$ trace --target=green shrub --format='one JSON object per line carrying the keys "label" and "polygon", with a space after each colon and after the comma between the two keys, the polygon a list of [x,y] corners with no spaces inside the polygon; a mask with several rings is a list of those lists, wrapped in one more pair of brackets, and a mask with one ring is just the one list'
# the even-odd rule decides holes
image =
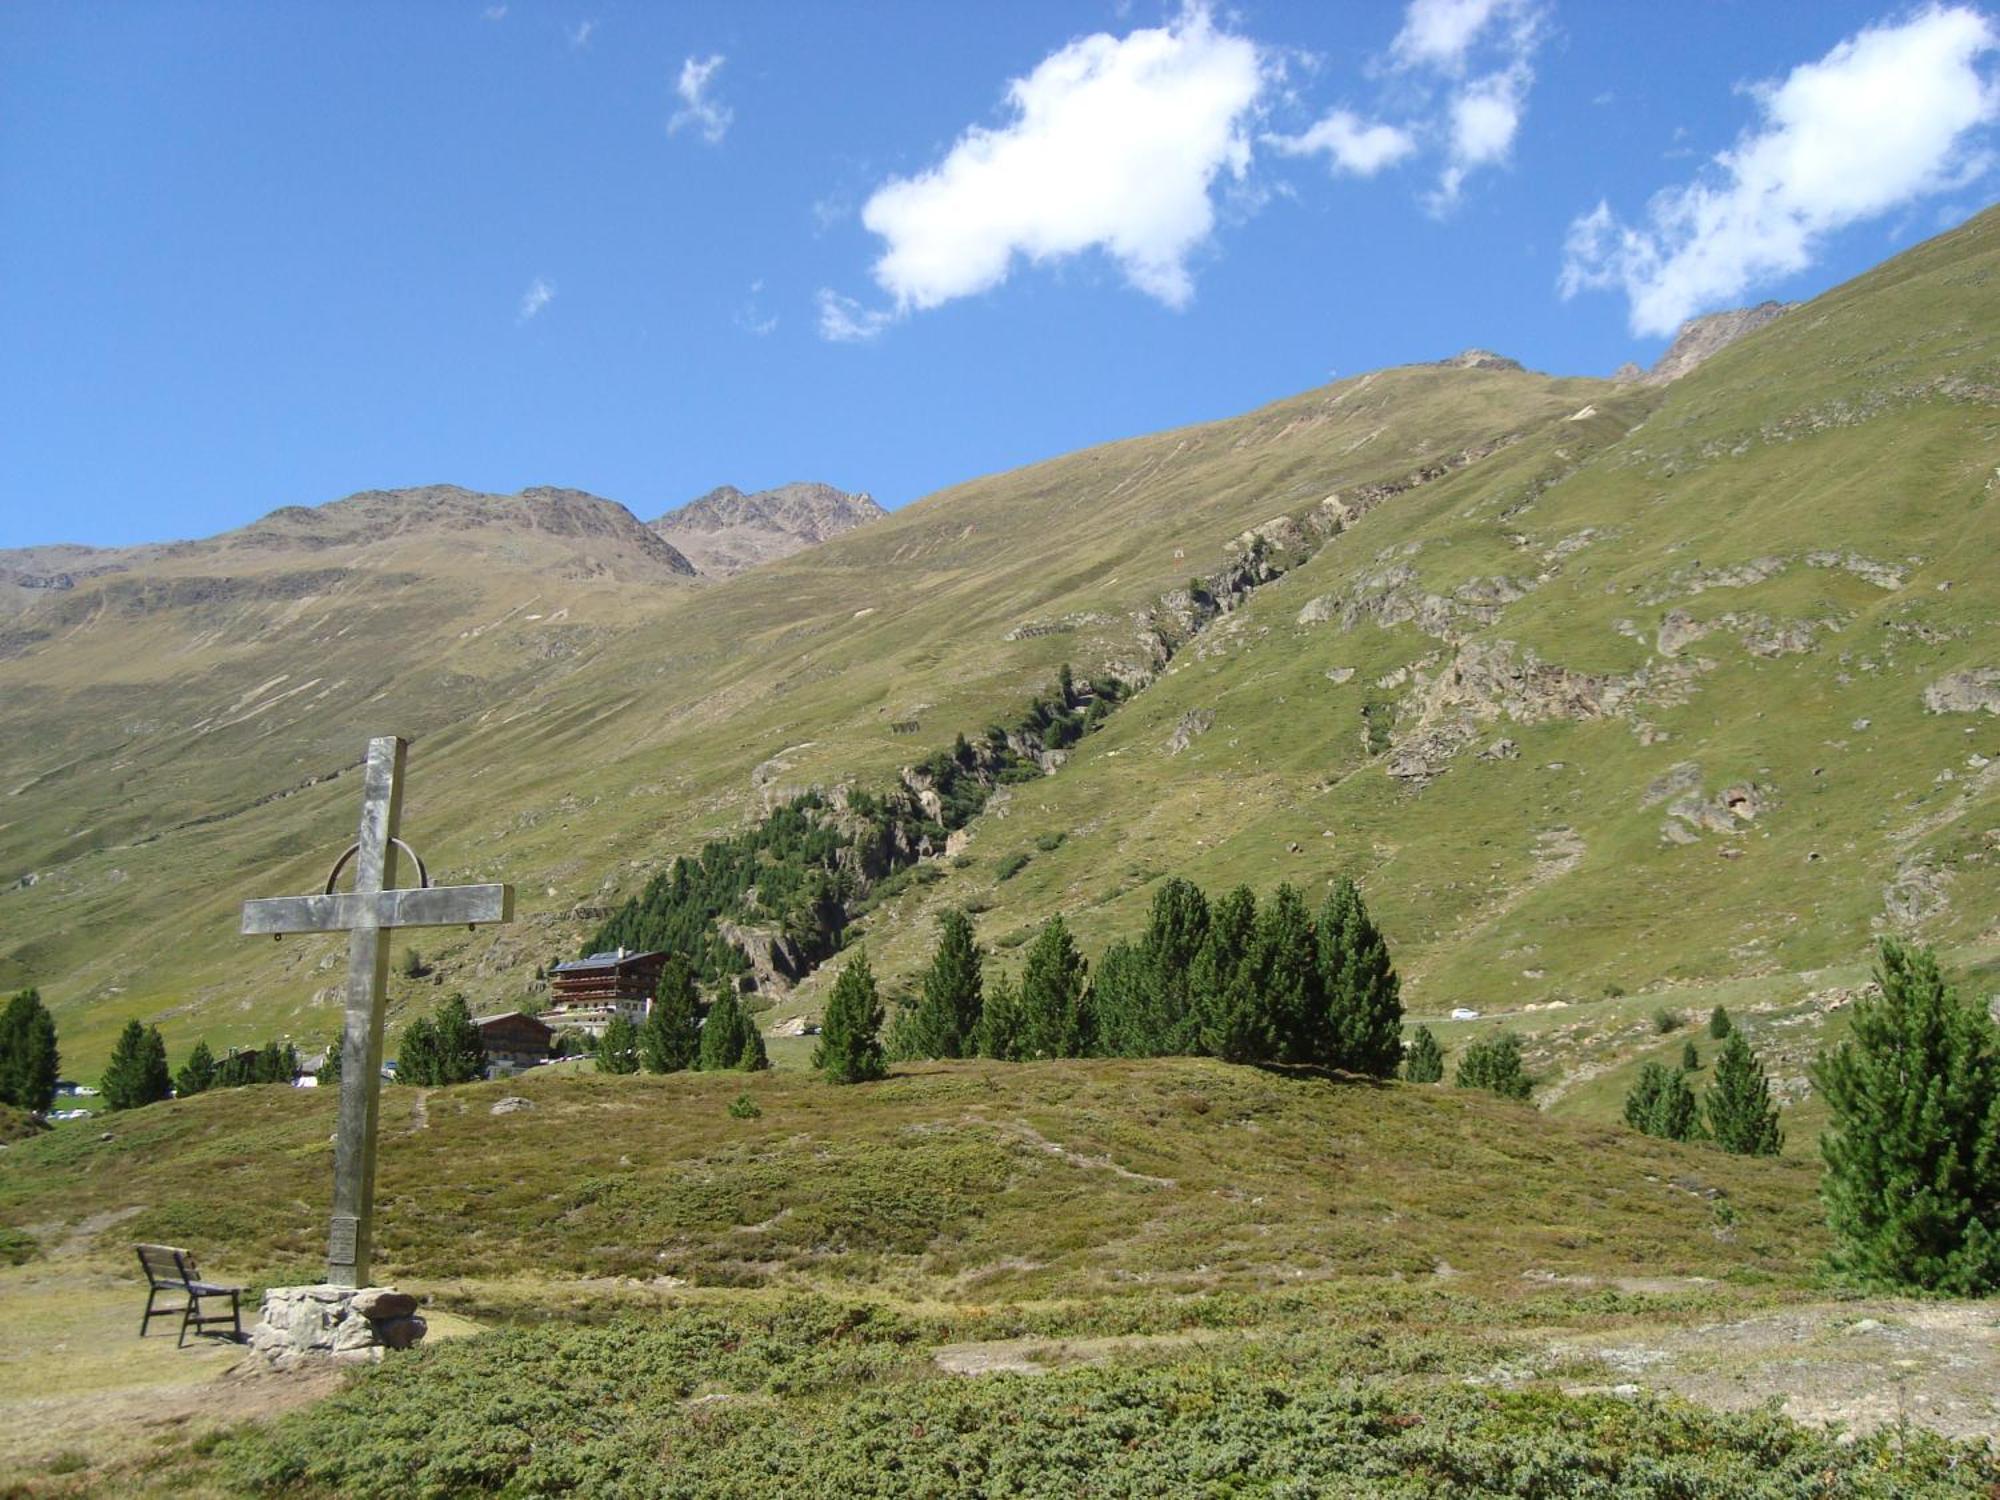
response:
{"label": "green shrub", "polygon": [[1656,1033],[1664,1035],[1676,1030],[1682,1023],[1680,1014],[1668,1008],[1662,1007],[1654,1011],[1652,1020]]}
{"label": "green shrub", "polygon": [[1525,1100],[1530,1097],[1532,1085],[1524,1071],[1519,1040],[1513,1033],[1502,1032],[1471,1042],[1462,1052],[1453,1079],[1455,1087],[1483,1089],[1511,1099]]}
{"label": "green shrub", "polygon": [[995,878],[998,883],[1008,881],[1029,864],[1030,856],[1024,852],[1014,852],[1000,858],[995,867]]}
{"label": "green shrub", "polygon": [[1052,852],[1061,846],[1066,840],[1066,833],[1062,831],[1053,831],[1038,835],[1035,841],[1037,849],[1043,852]]}
{"label": "green shrub", "polygon": [[727,1107],[727,1112],[730,1117],[738,1119],[753,1119],[762,1117],[762,1109],[745,1093],[740,1093]]}

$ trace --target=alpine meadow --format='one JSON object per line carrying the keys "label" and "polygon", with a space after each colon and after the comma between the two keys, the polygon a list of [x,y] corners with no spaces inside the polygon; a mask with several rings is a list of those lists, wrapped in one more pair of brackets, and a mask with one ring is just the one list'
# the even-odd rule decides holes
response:
{"label": "alpine meadow", "polygon": [[[1940,158],[1922,191],[1975,196],[1857,276],[1810,280],[1822,240],[1889,207],[1809,219],[1801,248],[1674,304],[1653,369],[1553,375],[1463,339],[1233,415],[1012,463],[903,502],[852,462],[764,489],[758,438],[701,408],[743,455],[738,479],[673,509],[556,486],[372,488],[190,540],[69,542],[57,499],[0,563],[0,1485],[14,1496],[1989,1496],[2000,1493],[2000,233],[1986,157]],[[1195,5],[1075,40],[1009,83],[1000,123],[971,126],[931,169],[825,199],[796,237],[830,256],[843,215],[883,243],[869,306],[821,284],[814,343],[863,389],[928,330],[1118,296],[1192,339],[1202,299],[1273,273],[1248,242],[1381,172],[1434,172],[1402,235],[1471,235],[1483,192],[1536,161],[1526,90],[1563,77],[1554,40],[1596,22],[1531,0],[1412,0],[1348,83],[1376,105],[1285,135],[1279,112],[1327,66]],[[1780,84],[1733,85],[1766,123],[1624,233],[1620,272],[1574,270],[1617,230],[1608,207],[1571,223],[1556,321],[1621,288],[1642,334],[1674,267],[1659,249],[1755,175],[1808,93],[1961,16],[1984,129],[2000,116],[1992,19],[1936,5],[1862,28]],[[677,42],[655,148],[751,171],[758,67],[803,68],[756,16],[724,55]],[[776,348],[782,280],[721,209],[735,338]],[[603,297],[581,272],[534,279],[507,327],[521,345]],[[1184,214],[1093,228],[1147,172],[1190,173],[1199,235]],[[1026,10],[935,56],[941,79],[1046,42]],[[1114,90],[1102,139],[1144,138],[1099,184],[1067,135],[1096,82]],[[700,375],[777,432],[802,410],[717,357]],[[1186,74],[1190,101],[1245,91],[1219,146],[1148,93]],[[548,34],[580,71],[639,21],[578,16]],[[637,431],[650,420],[572,347],[562,368]],[[548,17],[501,4],[466,22],[497,48]],[[904,158],[855,136],[850,179]],[[955,474],[985,466],[968,405]],[[989,421],[1039,409],[1031,379]],[[420,344],[447,318],[410,305]]]}

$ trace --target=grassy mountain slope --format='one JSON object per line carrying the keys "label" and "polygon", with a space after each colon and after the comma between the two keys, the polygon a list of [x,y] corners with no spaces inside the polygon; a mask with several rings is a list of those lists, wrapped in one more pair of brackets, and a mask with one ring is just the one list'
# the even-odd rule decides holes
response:
{"label": "grassy mountain slope", "polygon": [[[517,638],[476,642],[495,674],[412,724],[389,697],[325,721],[326,754],[348,765],[369,731],[416,731],[406,832],[446,876],[513,879],[522,917],[507,931],[440,937],[440,980],[497,1005],[530,996],[533,966],[564,954],[653,869],[796,787],[890,783],[901,766],[1013,711],[1067,659],[1084,672],[1145,673],[1193,575],[1208,575],[1258,526],[1288,566],[1309,551],[1279,519],[1355,513],[1347,530],[1184,641],[1162,674],[1050,777],[999,797],[940,879],[876,910],[861,929],[892,978],[921,958],[937,904],[982,907],[981,935],[1006,951],[1052,910],[1073,913],[1089,947],[1136,924],[1155,876],[1181,871],[1211,886],[1362,875],[1422,1011],[1468,1002],[1491,1008],[1854,961],[1878,925],[1978,946],[1996,893],[1986,830],[1997,821],[1993,716],[1977,711],[2000,650],[1994,639],[1995,285],[2000,216],[1991,213],[1774,322],[1664,389],[1436,364],[1361,376],[1234,419],[1111,445],[954,488],[806,553],[693,594],[663,594],[582,644],[560,673],[529,669]],[[119,766],[110,704],[51,696],[84,724],[44,751],[9,695],[5,745],[38,747],[0,822],[4,869],[37,869],[40,883],[0,893],[0,983],[43,982],[77,1058],[97,1057],[126,1013],[164,1016],[171,1046],[331,1029],[332,942],[244,945],[231,916],[242,896],[313,887],[352,826],[352,781],[309,786],[255,741],[206,771],[171,826],[141,845],[117,809],[152,806],[182,773],[163,763]],[[9,687],[30,662],[62,662],[55,647],[0,665]],[[380,692],[407,676],[377,643]],[[1030,861],[1002,882],[1002,856]]]}

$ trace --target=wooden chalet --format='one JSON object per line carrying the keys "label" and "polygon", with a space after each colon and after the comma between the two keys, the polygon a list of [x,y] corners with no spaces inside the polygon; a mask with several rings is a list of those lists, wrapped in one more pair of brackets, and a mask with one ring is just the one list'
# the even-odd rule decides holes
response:
{"label": "wooden chalet", "polygon": [[559,964],[550,971],[551,1005],[539,1019],[549,1027],[582,1030],[598,1036],[615,1016],[622,1015],[636,1024],[646,1016],[667,954],[661,951],[637,952],[622,948]]}
{"label": "wooden chalet", "polygon": [[546,1062],[551,1055],[554,1033],[553,1028],[537,1017],[523,1012],[514,1011],[473,1019],[490,1067],[496,1070],[521,1071]]}

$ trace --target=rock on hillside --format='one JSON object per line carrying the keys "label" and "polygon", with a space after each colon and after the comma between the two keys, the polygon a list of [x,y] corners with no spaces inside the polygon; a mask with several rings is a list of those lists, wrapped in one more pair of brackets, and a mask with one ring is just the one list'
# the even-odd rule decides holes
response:
{"label": "rock on hillside", "polygon": [[1660,385],[1668,383],[1688,373],[1738,339],[1765,326],[1793,308],[1796,304],[1767,301],[1754,307],[1735,309],[1693,318],[1682,324],[1668,350],[1640,380],[1643,384]]}
{"label": "rock on hillside", "polygon": [[688,556],[701,573],[721,577],[796,553],[887,514],[867,493],[849,493],[821,483],[796,482],[748,495],[727,484],[651,522],[653,532]]}

